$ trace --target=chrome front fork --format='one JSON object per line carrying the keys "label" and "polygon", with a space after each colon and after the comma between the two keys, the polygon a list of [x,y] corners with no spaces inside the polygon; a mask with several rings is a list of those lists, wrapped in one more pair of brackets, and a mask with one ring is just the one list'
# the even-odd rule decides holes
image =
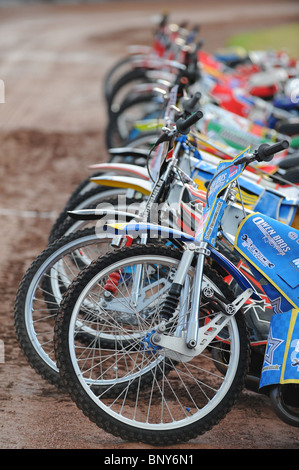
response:
{"label": "chrome front fork", "polygon": [[188,324],[186,342],[187,347],[191,349],[196,347],[198,341],[199,319],[199,313],[201,297],[202,284],[205,256],[209,253],[207,249],[207,243],[202,241],[197,251],[197,260],[192,298],[191,307]]}
{"label": "chrome front fork", "polygon": [[199,246],[194,250],[188,247],[184,252],[179,267],[173,280],[173,284],[181,288],[183,287],[185,282],[188,277],[188,272],[196,252],[197,254],[197,260],[195,274],[195,278],[193,284],[193,290],[190,313],[188,321],[186,340],[187,347],[191,349],[196,347],[198,338],[199,320],[199,316],[198,314],[200,306],[201,291],[205,258],[209,253],[206,242],[201,242]]}

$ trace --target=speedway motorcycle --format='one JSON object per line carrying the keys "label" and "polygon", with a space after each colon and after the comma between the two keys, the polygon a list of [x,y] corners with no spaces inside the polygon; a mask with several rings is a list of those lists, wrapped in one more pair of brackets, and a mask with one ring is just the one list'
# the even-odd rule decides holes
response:
{"label": "speedway motorcycle", "polygon": [[[70,215],[76,223],[97,222],[97,233],[92,229],[72,233],[50,245],[34,262],[22,280],[15,303],[15,323],[18,339],[29,362],[36,371],[53,384],[60,386],[60,378],[53,353],[52,326],[63,294],[77,274],[94,259],[111,250],[111,238],[101,238],[99,230],[103,225],[102,217],[119,217],[123,220],[129,220],[136,217],[136,200],[127,199],[121,214],[121,206],[114,206],[109,198],[110,205],[105,204],[105,209],[93,209],[72,211]],[[151,194],[153,187],[150,183],[148,170],[132,165],[119,164],[115,166],[123,176],[104,176],[100,178],[101,184],[105,184],[137,189],[148,197],[146,209],[149,214],[153,203],[163,203],[164,207],[176,208],[170,213],[165,213],[175,228],[182,228],[192,234],[202,214],[201,208],[205,201],[205,191],[200,191],[187,174],[194,161],[200,163],[195,155],[197,150],[188,142],[186,130],[178,125],[178,129],[185,133],[178,138],[172,153],[172,159],[169,154],[160,172],[160,165],[164,162],[159,148],[151,162],[149,168],[151,178],[155,178],[159,168],[160,178],[155,186],[155,191]],[[251,347],[255,354],[256,350],[265,346],[269,316],[268,312],[263,312],[259,305],[246,305],[247,322],[251,316],[254,321],[250,321],[251,337]],[[251,372],[247,376],[247,387],[255,389],[259,370],[255,375]],[[198,96],[185,103],[185,113],[189,114],[190,109],[197,104]],[[292,214],[292,206],[281,204],[288,213]],[[176,102],[174,89],[173,101],[169,103],[169,115],[171,115],[171,104]],[[102,171],[109,171],[109,164],[102,164]],[[201,166],[201,175],[197,174],[197,178],[203,178],[204,170]],[[148,180],[140,179],[146,175]],[[249,315],[253,308],[254,314]],[[194,118],[201,117],[201,113]],[[179,168],[175,167],[179,161]],[[208,177],[212,178],[213,172]]]}
{"label": "speedway motorcycle", "polygon": [[[183,252],[165,244],[134,245],[103,257],[93,263],[78,276],[66,293],[61,304],[55,327],[55,345],[57,361],[63,382],[72,398],[89,417],[101,427],[126,439],[137,440],[156,445],[169,444],[190,439],[208,430],[227,414],[242,390],[248,369],[249,351],[248,331],[242,308],[248,299],[262,300],[251,283],[216,247],[219,233],[232,243],[236,251],[242,255],[259,281],[272,304],[274,315],[271,320],[268,343],[259,386],[277,390],[286,384],[298,387],[296,340],[298,333],[298,276],[296,281],[299,231],[260,213],[248,213],[234,203],[238,179],[248,163],[258,159],[267,161],[277,152],[287,147],[288,141],[271,146],[263,145],[251,155],[244,151],[231,162],[221,162],[208,188],[206,205],[194,236],[162,225],[143,223],[107,224],[107,230],[115,235],[133,239],[137,237],[161,238],[165,241],[184,243]],[[241,292],[235,297],[221,277],[212,267],[224,268],[234,279]],[[94,337],[83,346],[78,325],[83,323],[94,331]],[[111,343],[102,347],[100,336],[110,331]]]}

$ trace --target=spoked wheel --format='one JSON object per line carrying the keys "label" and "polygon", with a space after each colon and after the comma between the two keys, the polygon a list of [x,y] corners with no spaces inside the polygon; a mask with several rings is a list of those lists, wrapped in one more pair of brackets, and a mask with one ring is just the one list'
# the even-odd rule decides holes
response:
{"label": "spoked wheel", "polygon": [[34,261],[24,276],[17,293],[14,312],[16,334],[22,350],[31,366],[44,378],[56,386],[60,386],[61,382],[54,354],[53,338],[55,318],[63,295],[76,275],[92,261],[105,254],[111,249],[111,238],[99,238],[94,229],[88,229],[71,234],[53,243]]}
{"label": "spoked wheel", "polygon": [[[61,376],[72,398],[88,417],[105,430],[126,440],[141,441],[154,445],[169,444],[190,439],[205,432],[227,414],[242,390],[247,370],[249,350],[249,338],[243,314],[239,312],[229,320],[207,347],[198,354],[193,354],[185,345],[186,328],[193,288],[194,268],[190,268],[176,309],[170,321],[164,322],[160,314],[162,305],[171,285],[181,257],[181,252],[170,247],[149,245],[127,248],[106,256],[91,265],[78,276],[63,298],[55,326],[55,353]],[[219,275],[207,266],[204,275],[203,285],[211,296],[203,299],[199,313],[200,327],[211,333],[213,329],[206,326],[216,318],[221,322],[225,315],[218,308],[230,303],[231,293]],[[89,344],[81,344],[80,331],[82,324],[96,332]],[[216,367],[213,351],[225,347],[225,365]],[[160,347],[158,335],[168,342]],[[110,344],[102,342],[110,334]],[[220,361],[220,353],[215,360]]]}

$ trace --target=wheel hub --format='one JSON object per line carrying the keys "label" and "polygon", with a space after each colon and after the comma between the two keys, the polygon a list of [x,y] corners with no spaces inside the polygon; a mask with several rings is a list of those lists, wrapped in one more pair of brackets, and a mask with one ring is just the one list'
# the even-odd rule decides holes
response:
{"label": "wheel hub", "polygon": [[152,343],[152,337],[155,333],[156,335],[156,330],[152,330],[152,332],[147,333],[145,337],[140,341],[143,350],[148,354],[156,354],[159,350],[163,349],[161,347]]}

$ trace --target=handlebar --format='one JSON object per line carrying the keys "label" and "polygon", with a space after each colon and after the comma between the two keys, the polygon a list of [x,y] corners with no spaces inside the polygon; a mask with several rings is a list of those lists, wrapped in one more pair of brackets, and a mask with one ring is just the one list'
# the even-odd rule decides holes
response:
{"label": "handlebar", "polygon": [[260,145],[256,152],[255,156],[256,160],[261,161],[259,162],[264,161],[268,162],[271,161],[274,155],[275,154],[288,148],[290,143],[286,140],[284,140],[271,145],[265,143]]}
{"label": "handlebar", "polygon": [[[219,176],[222,172],[235,165],[245,164],[249,164],[255,160],[262,161],[269,161],[273,158],[274,154],[279,152],[289,147],[289,143],[287,140],[283,140],[272,145],[266,144],[261,144],[258,149],[251,154],[247,154],[244,156],[238,159],[236,163],[233,161],[229,166],[225,165],[220,171],[216,172],[213,177],[209,182],[207,190],[207,196],[215,178]],[[208,195],[207,197],[207,206],[208,204]]]}
{"label": "handlebar", "polygon": [[253,152],[253,154],[247,155],[238,160],[238,164],[246,163],[250,163],[256,160],[260,162],[265,161],[263,162],[268,162],[272,160],[274,154],[281,152],[289,147],[289,142],[286,140],[284,140],[271,145],[264,143],[259,146],[258,149]]}
{"label": "handlebar", "polygon": [[184,112],[190,114],[193,112],[194,112],[201,97],[201,93],[200,92],[196,92],[191,98],[183,102],[182,107],[183,105]]}
{"label": "handlebar", "polygon": [[183,134],[187,134],[189,131],[191,126],[194,124],[203,117],[203,113],[201,111],[197,111],[188,118],[185,121],[183,118],[179,118],[176,123],[176,128],[178,133]]}
{"label": "handlebar", "polygon": [[191,126],[194,124],[203,117],[203,113],[201,111],[197,111],[189,117],[185,119],[181,117],[176,121],[176,127],[172,130],[165,128],[161,129],[164,131],[160,136],[156,142],[154,146],[155,147],[164,142],[171,142],[172,138],[176,135],[179,134],[187,135],[189,131]]}

